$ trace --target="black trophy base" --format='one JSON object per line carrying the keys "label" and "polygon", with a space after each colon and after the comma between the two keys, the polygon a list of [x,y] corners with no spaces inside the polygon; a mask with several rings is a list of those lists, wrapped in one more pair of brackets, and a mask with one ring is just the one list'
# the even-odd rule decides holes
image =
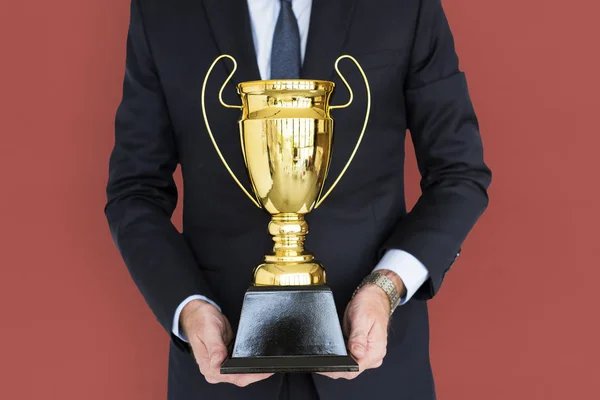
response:
{"label": "black trophy base", "polygon": [[358,371],[358,365],[351,357],[347,356],[293,356],[271,357],[237,358],[231,358],[225,361],[221,368],[221,374],[273,373],[318,372],[354,372]]}
{"label": "black trophy base", "polygon": [[358,372],[358,364],[348,355],[331,290],[324,286],[250,287],[245,296],[233,351],[230,357],[221,365],[221,373],[226,374],[253,373],[302,372]]}

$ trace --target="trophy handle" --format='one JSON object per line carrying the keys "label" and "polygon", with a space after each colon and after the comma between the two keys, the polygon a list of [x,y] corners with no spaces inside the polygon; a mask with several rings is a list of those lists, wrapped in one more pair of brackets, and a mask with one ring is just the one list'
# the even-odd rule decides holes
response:
{"label": "trophy handle", "polygon": [[[215,59],[208,70],[203,83],[201,94],[201,104],[203,116],[206,128],[215,149],[220,159],[231,176],[240,188],[246,195],[258,208],[262,208],[255,198],[248,192],[235,175],[224,158],[216,142],[209,124],[206,112],[205,103],[205,93],[208,79],[213,69],[217,62],[224,58],[230,59],[233,63],[233,69],[221,87],[219,94],[219,100],[222,106],[228,108],[242,109],[244,106],[230,105],[225,103],[222,98],[222,93],[225,87],[237,70],[237,62],[231,55],[223,54]],[[242,151],[245,159],[244,149],[242,144]]]}
{"label": "trophy handle", "polygon": [[347,58],[353,61],[363,78],[366,87],[367,97],[367,104],[365,118],[363,126],[357,142],[351,155],[341,172],[327,192],[323,195],[320,195],[315,205],[315,210],[323,202],[337,185],[351,163],[361,143],[367,126],[370,113],[371,103],[371,96],[369,83],[364,71],[356,59],[349,55],[343,55],[338,57],[334,65],[336,72],[347,88],[350,96],[348,101],[346,104],[328,107],[330,110],[347,108],[353,101],[353,92],[347,81],[339,70],[338,65],[341,60]]}

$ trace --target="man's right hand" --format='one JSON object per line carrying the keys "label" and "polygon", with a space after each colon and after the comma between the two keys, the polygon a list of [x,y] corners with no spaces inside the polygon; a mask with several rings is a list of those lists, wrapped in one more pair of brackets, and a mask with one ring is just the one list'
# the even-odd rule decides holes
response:
{"label": "man's right hand", "polygon": [[224,375],[220,373],[220,367],[228,353],[227,347],[233,338],[232,330],[229,321],[216,307],[202,300],[194,300],[187,304],[181,312],[180,320],[182,329],[190,344],[201,372],[207,382],[212,384],[221,383],[230,383],[242,387],[267,378],[273,374],[230,374]]}

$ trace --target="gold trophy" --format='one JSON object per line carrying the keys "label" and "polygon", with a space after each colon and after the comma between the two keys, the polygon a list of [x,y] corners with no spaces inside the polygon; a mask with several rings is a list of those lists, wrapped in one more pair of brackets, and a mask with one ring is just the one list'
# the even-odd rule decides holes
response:
{"label": "gold trophy", "polygon": [[[348,355],[331,290],[326,285],[325,268],[303,247],[308,228],[304,215],[320,205],[339,182],[355,156],[367,126],[371,103],[369,83],[357,60],[345,54],[336,60],[334,68],[351,95],[347,104],[335,106],[329,104],[335,86],[332,81],[299,79],[285,80],[266,80],[243,82],[236,87],[243,105],[228,105],[222,101],[222,92],[238,67],[235,59],[229,55],[220,55],[210,66],[202,87],[202,111],[208,133],[219,157],[234,180],[252,202],[272,216],[267,230],[273,236],[274,246],[273,254],[266,255],[263,263],[255,268],[253,282],[245,296],[232,354],[221,367],[221,373],[304,372],[325,372],[358,371],[358,364]],[[233,62],[233,69],[219,91],[219,101],[224,107],[241,109],[242,113],[239,123],[242,153],[254,194],[250,194],[231,170],[215,140],[208,122],[205,104],[205,93],[208,79],[215,65],[225,57]],[[333,139],[333,121],[329,114],[331,110],[348,107],[353,102],[353,92],[338,68],[339,61],[345,58],[352,60],[362,75],[367,89],[367,109],[364,123],[355,148],[340,174],[326,193],[322,193],[330,162]]]}

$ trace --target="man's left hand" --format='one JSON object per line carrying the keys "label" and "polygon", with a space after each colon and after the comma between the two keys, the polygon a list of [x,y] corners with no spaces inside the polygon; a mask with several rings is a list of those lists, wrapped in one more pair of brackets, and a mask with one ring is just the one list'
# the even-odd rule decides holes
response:
{"label": "man's left hand", "polygon": [[[320,373],[334,379],[354,379],[364,371],[381,366],[386,353],[388,328],[390,316],[390,302],[386,293],[380,288],[373,284],[367,284],[360,289],[348,305],[345,311],[343,323],[343,330],[348,339],[347,346],[352,356],[359,364],[359,372]],[[390,272],[394,277],[390,276],[398,288],[401,294],[404,290],[404,285],[398,276]]]}

